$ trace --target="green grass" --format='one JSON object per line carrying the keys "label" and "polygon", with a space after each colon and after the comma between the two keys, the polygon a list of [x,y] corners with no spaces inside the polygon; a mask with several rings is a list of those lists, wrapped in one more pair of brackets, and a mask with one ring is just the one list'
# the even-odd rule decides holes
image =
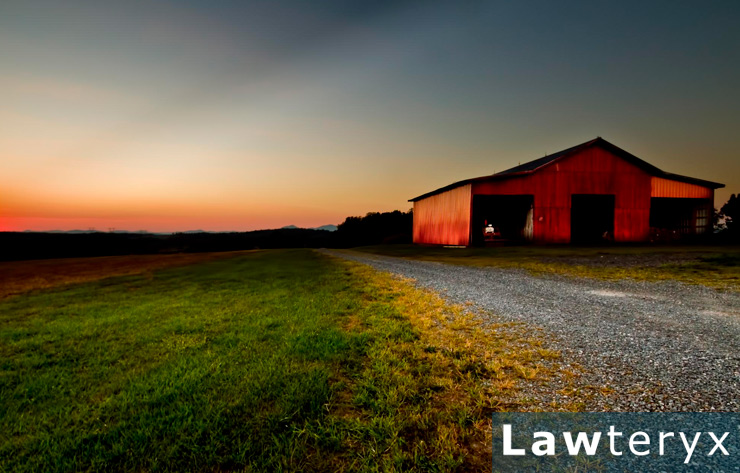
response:
{"label": "green grass", "polygon": [[[459,248],[427,247],[411,245],[380,245],[357,248],[356,250],[369,253],[413,259],[483,267],[489,266],[526,269],[535,274],[553,273],[570,276],[609,279],[631,279],[651,281],[674,280],[690,284],[698,284],[721,289],[740,290],[740,246],[672,246],[634,245],[599,247],[553,246],[526,245],[522,246],[478,248]],[[611,259],[611,264],[605,265],[598,263],[601,258]],[[665,264],[654,264],[662,258],[666,260]],[[672,262],[675,257],[686,261]],[[640,264],[640,258],[645,258],[646,264]]]}
{"label": "green grass", "polygon": [[[449,307],[437,297],[360,265],[343,262],[303,249],[259,252],[213,262],[30,292],[0,300],[0,471],[433,471],[487,471],[490,467],[490,411],[523,408],[512,396],[530,382],[544,382],[558,372],[552,361],[559,358],[519,326],[499,325],[484,333],[459,307]],[[572,405],[551,407],[576,410],[580,405],[575,397]]]}

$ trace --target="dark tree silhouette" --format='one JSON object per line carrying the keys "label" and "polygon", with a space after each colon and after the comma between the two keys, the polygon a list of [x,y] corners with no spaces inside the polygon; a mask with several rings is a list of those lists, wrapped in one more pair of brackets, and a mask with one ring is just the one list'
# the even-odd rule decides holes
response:
{"label": "dark tree silhouette", "polygon": [[334,246],[334,232],[319,230],[296,228],[224,233],[176,233],[167,235],[132,233],[46,233],[0,232],[0,260],[23,260],[28,259],[78,257],[191,252],[208,252],[242,250],[261,248],[296,248],[305,247],[314,248]]}
{"label": "dark tree silhouette", "polygon": [[722,206],[719,212],[720,216],[725,218],[725,222],[726,228],[723,233],[726,232],[728,237],[733,240],[740,240],[740,195],[732,194],[728,201]]}
{"label": "dark tree silhouette", "polygon": [[338,226],[337,235],[337,245],[345,247],[360,246],[378,244],[401,243],[410,243],[412,239],[413,211],[403,212],[397,210],[392,212],[371,212],[362,217],[356,216],[348,217]]}

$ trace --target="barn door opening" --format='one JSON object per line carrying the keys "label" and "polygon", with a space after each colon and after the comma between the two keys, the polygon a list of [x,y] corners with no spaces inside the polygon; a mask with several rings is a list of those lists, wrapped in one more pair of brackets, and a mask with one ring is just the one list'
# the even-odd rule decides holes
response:
{"label": "barn door opening", "polygon": [[651,233],[667,240],[693,236],[710,234],[712,226],[712,201],[708,199],[684,198],[655,198],[651,198],[650,217]]}
{"label": "barn door opening", "polygon": [[490,243],[520,243],[531,241],[533,237],[533,195],[474,195],[473,199],[472,232],[472,241],[474,245],[482,245]]}
{"label": "barn door opening", "polygon": [[590,244],[612,241],[614,233],[614,221],[615,199],[614,195],[588,194],[572,194],[571,199],[571,243]]}

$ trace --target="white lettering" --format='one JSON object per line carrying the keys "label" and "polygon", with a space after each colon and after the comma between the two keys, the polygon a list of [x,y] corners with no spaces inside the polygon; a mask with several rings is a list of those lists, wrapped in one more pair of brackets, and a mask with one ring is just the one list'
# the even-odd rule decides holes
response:
{"label": "white lettering", "polygon": [[555,437],[552,433],[548,432],[537,432],[534,434],[534,438],[543,438],[546,440],[541,440],[533,443],[532,447],[532,451],[534,455],[538,456],[549,455],[555,455]]}
{"label": "white lettering", "polygon": [[680,436],[687,452],[687,456],[683,464],[689,463],[690,459],[697,444],[700,436],[702,432],[697,432],[690,447],[688,443],[685,434],[682,432],[680,432]]}
{"label": "white lettering", "polygon": [[664,433],[665,432],[660,432],[659,437],[659,453],[661,456],[664,455],[664,439],[668,437],[674,437],[674,432],[670,432]]}
{"label": "white lettering", "polygon": [[722,443],[729,434],[729,432],[725,432],[723,436],[718,440],[713,432],[709,432],[710,437],[715,441],[715,445],[712,449],[708,454],[708,456],[712,456],[715,451],[718,447],[722,451],[723,455],[728,456],[729,454],[727,450],[723,447]]}
{"label": "white lettering", "polygon": [[588,442],[588,435],[584,432],[579,432],[577,436],[575,444],[574,444],[571,432],[564,432],[563,434],[569,454],[573,456],[578,455],[583,444],[586,455],[594,456],[601,437],[601,432],[595,432],[590,445]]}
{"label": "white lettering", "polygon": [[[665,455],[667,439],[680,437],[686,454],[683,464],[690,463],[697,448],[702,435],[707,434],[714,442],[714,447],[707,453],[707,457],[719,453],[725,456],[731,456],[724,444],[731,432],[724,432],[721,437],[713,432],[693,432],[689,434],[682,432],[667,432],[659,431],[659,456]],[[602,436],[602,432],[571,432],[565,431],[562,435],[569,456],[576,456],[584,454],[590,456],[596,455]],[[531,453],[537,457],[558,455],[557,432],[538,431],[533,433],[533,438],[531,446]],[[640,456],[651,455],[653,438],[643,430],[628,434],[628,448],[633,455]],[[528,448],[515,448],[513,444],[512,424],[502,424],[502,447],[504,456],[526,456]],[[613,456],[622,456],[624,452],[617,450],[616,438],[626,434],[616,430],[614,425],[610,425],[609,430],[606,434],[609,438],[609,450]],[[702,450],[706,443],[702,442]]]}
{"label": "white lettering", "polygon": [[615,448],[614,439],[615,436],[622,436],[622,432],[615,432],[615,429],[613,425],[609,427],[611,428],[607,434],[610,438],[610,450],[613,456],[621,456],[623,452],[617,452]]}
{"label": "white lettering", "polygon": [[512,443],[511,424],[503,424],[503,455],[508,456],[521,456],[525,455],[525,449],[512,449]]}
{"label": "white lettering", "polygon": [[[629,447],[633,454],[639,456],[649,455],[650,451],[649,449],[642,451],[638,451],[633,447],[636,445],[650,445],[650,440],[648,435],[644,432],[636,432],[631,435],[629,441]],[[637,440],[635,437],[642,436],[642,440]]]}

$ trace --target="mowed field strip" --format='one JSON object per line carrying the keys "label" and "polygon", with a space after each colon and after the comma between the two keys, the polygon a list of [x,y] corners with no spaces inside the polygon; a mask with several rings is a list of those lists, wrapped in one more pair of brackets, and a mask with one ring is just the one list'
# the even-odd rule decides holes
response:
{"label": "mowed field strip", "polygon": [[223,258],[228,258],[248,251],[235,252],[203,253],[182,253],[162,255],[135,255],[34,260],[24,261],[10,261],[0,262],[0,299],[15,294],[19,294],[38,289],[42,289],[95,280],[115,276],[149,273],[155,270],[169,267],[186,265]]}
{"label": "mowed field strip", "polygon": [[[593,397],[605,395],[596,387],[582,387],[577,367],[563,364],[560,355],[524,324],[492,323],[483,328],[465,307],[450,305],[433,293],[364,265],[305,250],[274,250],[225,255],[192,255],[207,261],[156,269],[156,258],[122,257],[106,269],[101,264],[91,280],[42,289],[29,283],[27,292],[4,297],[0,302],[0,471],[411,471],[490,471],[490,412],[529,409],[584,410]],[[53,262],[28,262],[38,274],[42,267],[55,274],[68,273],[64,259]],[[117,275],[127,261],[133,274]]]}

